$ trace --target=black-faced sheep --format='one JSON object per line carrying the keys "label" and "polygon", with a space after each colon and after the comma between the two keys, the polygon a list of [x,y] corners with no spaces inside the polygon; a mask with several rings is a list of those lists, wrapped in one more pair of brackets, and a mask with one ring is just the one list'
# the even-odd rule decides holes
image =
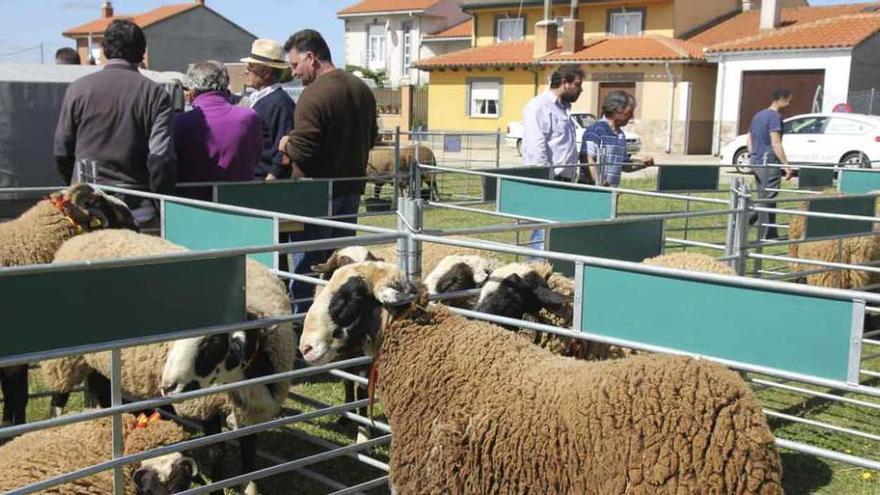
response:
{"label": "black-faced sheep", "polygon": [[[79,233],[102,229],[137,229],[134,217],[122,201],[83,183],[52,194],[46,199],[42,200],[14,220],[0,224],[0,267],[50,263],[60,244]],[[26,421],[26,409],[28,401],[28,365],[0,368],[0,383],[4,397],[2,423],[21,424]]]}
{"label": "black-faced sheep", "polygon": [[465,319],[436,304],[425,309],[411,302],[418,292],[395,266],[384,263],[361,263],[339,269],[307,314],[299,348],[310,364],[328,363],[353,342],[360,342],[377,361],[377,389],[395,436],[390,463],[390,482],[398,493],[682,493],[781,494],[781,466],[774,440],[755,395],[737,374],[711,362],[682,357],[651,355],[601,362],[586,362],[553,355],[496,326]]}
{"label": "black-faced sheep", "polygon": [[[370,181],[374,182],[374,198],[379,198],[383,184],[392,182],[391,177],[376,177],[380,176],[390,176],[394,171],[393,165],[395,151],[394,147],[384,146],[377,146],[370,150],[366,171],[368,176],[375,177]],[[432,166],[436,166],[436,159],[430,148],[424,146],[409,145],[401,146],[398,165],[398,174],[408,174],[415,164],[417,159],[420,164]],[[422,183],[428,187],[433,198],[439,198],[435,172],[426,170],[421,173]],[[399,187],[402,194],[408,182],[405,178],[399,178]]]}
{"label": "black-faced sheep", "polygon": [[[0,492],[5,492],[110,460],[112,456],[112,419],[107,417],[24,434],[0,447]],[[165,495],[188,490],[198,472],[195,461],[178,453],[174,453],[145,460],[137,465],[128,465],[124,467],[125,493],[135,495]],[[125,414],[123,418],[124,455],[134,454],[187,440],[187,435],[180,426],[170,421],[138,422],[134,416]],[[112,493],[112,470],[76,480],[41,492],[61,495],[104,495]]]}
{"label": "black-faced sheep", "polygon": [[[291,321],[270,327],[128,348],[122,350],[122,386],[124,395],[134,398],[146,398],[198,389],[292,370],[296,348],[296,338]],[[203,421],[207,434],[218,433],[223,420],[230,412],[236,426],[246,426],[269,420],[278,414],[287,395],[289,383],[285,381],[262,385],[254,385],[227,393],[176,403],[175,410],[183,416]],[[123,231],[103,231],[80,236],[65,243],[56,254],[55,262],[68,262],[165,254],[187,251],[181,247],[159,238]],[[290,303],[284,284],[264,266],[252,260],[246,260],[246,303],[249,318],[257,319],[290,315]],[[86,365],[107,377],[110,372],[109,354],[104,352],[82,356]],[[255,466],[256,436],[241,438],[243,468],[249,472]],[[256,487],[251,483],[246,492],[255,493]]]}

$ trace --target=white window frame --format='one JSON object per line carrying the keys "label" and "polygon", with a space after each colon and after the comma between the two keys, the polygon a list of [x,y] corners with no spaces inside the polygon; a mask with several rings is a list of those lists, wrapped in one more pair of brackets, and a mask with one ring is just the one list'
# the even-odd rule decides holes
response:
{"label": "white window frame", "polygon": [[[472,118],[496,119],[501,117],[502,91],[503,88],[501,79],[468,79],[467,114]],[[494,106],[494,113],[488,110]]]}
{"label": "white window frame", "polygon": [[412,22],[407,21],[402,23],[402,64],[404,73],[408,73],[411,67],[412,57],[412,45],[413,35]]}
{"label": "white window frame", "polygon": [[[631,10],[633,11],[614,12],[610,13],[609,30],[609,34],[616,35],[637,35],[642,33],[642,27],[644,24],[644,12],[640,10]],[[631,32],[629,30],[623,33],[615,31],[615,19],[623,18],[625,19],[631,17],[636,20],[635,25],[636,26],[635,31]],[[628,22],[626,25],[629,26]]]}
{"label": "white window frame", "polygon": [[385,68],[387,63],[387,34],[383,25],[371,25],[368,29],[368,54],[367,58],[368,66],[372,69],[379,67]]}
{"label": "white window frame", "polygon": [[[525,38],[525,21],[523,17],[507,17],[505,18],[498,18],[496,21],[496,41],[499,42],[521,40]],[[514,24],[515,22],[519,28],[519,34],[515,37],[502,38],[502,24]]]}

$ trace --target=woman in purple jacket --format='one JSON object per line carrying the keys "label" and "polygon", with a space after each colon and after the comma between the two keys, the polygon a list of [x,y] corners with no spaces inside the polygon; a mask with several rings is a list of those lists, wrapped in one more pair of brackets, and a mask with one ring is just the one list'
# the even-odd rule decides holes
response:
{"label": "woman in purple jacket", "polygon": [[[173,128],[173,136],[179,164],[178,183],[218,181],[251,181],[260,156],[262,144],[260,120],[257,114],[249,108],[232,105],[228,99],[229,76],[224,64],[214,61],[206,61],[192,65],[187,72],[188,85],[193,97],[192,110],[176,116]],[[209,191],[203,189],[179,188],[182,195],[210,200]]]}

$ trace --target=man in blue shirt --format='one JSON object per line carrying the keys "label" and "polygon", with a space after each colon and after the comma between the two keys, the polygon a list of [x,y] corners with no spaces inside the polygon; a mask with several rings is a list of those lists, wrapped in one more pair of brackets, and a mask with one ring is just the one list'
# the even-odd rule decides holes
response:
{"label": "man in blue shirt", "polygon": [[[773,198],[777,196],[783,173],[788,181],[792,176],[791,168],[774,166],[779,164],[788,166],[788,161],[782,146],[783,125],[781,112],[791,103],[791,92],[786,89],[778,89],[773,93],[771,106],[757,113],[752,119],[747,140],[747,145],[750,155],[750,160],[756,179],[759,198]],[[750,225],[759,220],[762,231],[758,234],[763,238],[773,239],[779,237],[776,226],[765,227],[769,224],[775,226],[775,214],[759,213],[753,213],[750,219]],[[766,203],[766,207],[775,209],[776,203]]]}
{"label": "man in blue shirt", "polygon": [[618,187],[620,183],[622,173],[635,171],[655,164],[652,158],[631,159],[627,151],[625,133],[621,130],[632,119],[636,104],[635,97],[623,91],[613,91],[608,94],[603,102],[602,109],[603,118],[595,122],[584,131],[580,151],[581,162],[590,163],[589,174],[593,183],[602,186]]}

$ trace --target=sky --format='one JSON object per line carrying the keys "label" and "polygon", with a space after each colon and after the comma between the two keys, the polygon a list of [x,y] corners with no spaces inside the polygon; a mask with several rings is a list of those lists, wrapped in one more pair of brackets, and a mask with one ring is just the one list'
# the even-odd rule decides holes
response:
{"label": "sky", "polygon": [[[43,44],[43,56],[46,63],[52,63],[55,49],[65,46],[73,46],[73,40],[62,37],[60,32],[98,18],[103,0],[0,0],[0,63],[39,63],[41,59],[40,44]],[[359,0],[206,0],[207,4],[222,15],[260,37],[271,38],[283,43],[290,34],[302,28],[315,28],[324,35],[331,48],[333,60],[341,63],[343,59],[343,22],[336,18],[335,12]],[[116,14],[138,14],[164,4],[184,3],[192,0],[112,0]],[[851,0],[810,0],[811,5],[859,3]]]}

